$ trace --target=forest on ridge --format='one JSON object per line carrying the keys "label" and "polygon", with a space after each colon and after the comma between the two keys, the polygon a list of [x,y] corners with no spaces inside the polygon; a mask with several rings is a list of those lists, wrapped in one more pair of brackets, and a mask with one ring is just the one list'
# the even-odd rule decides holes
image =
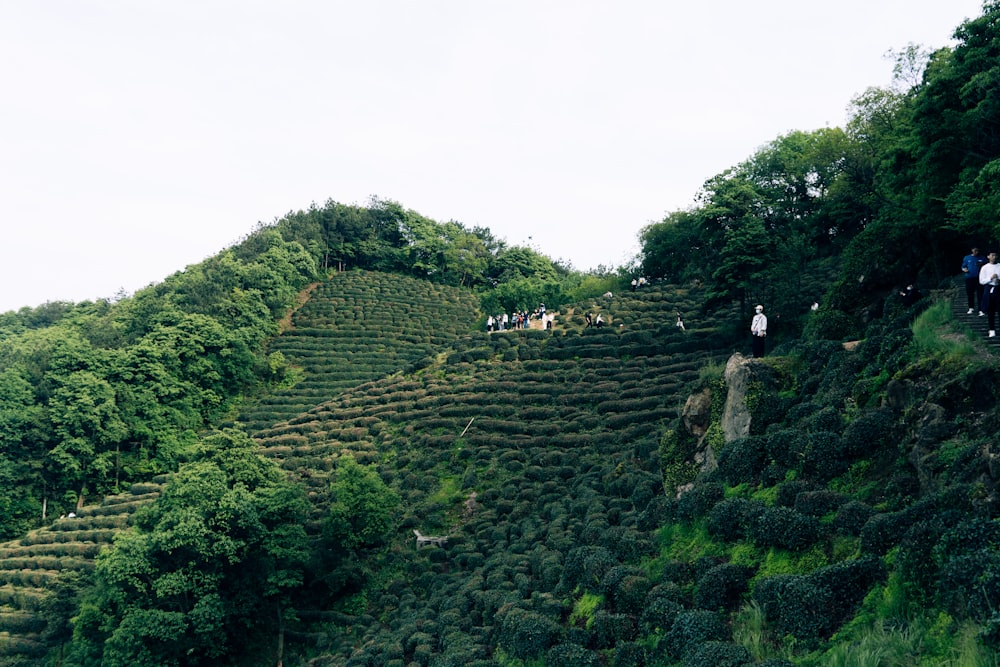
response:
{"label": "forest on ridge", "polygon": [[[1000,251],[1000,1],[986,0],[981,15],[955,28],[955,46],[928,53],[914,44],[896,54],[896,81],[856,95],[845,127],[789,131],[704,183],[694,204],[642,229],[639,254],[630,265],[582,271],[458,221],[433,221],[395,201],[373,198],[363,206],[326,201],[258,226],[231,247],[122,299],[47,304],[0,314],[0,665],[280,665],[505,666],[995,665],[1000,647],[1000,475],[992,440],[998,416],[997,358],[980,318],[966,316],[959,266],[971,247]],[[544,302],[555,325],[488,333],[489,315],[535,310]],[[749,360],[748,324],[758,302],[770,317],[765,358]],[[743,431],[731,428],[734,400],[746,407]],[[898,293],[913,284],[924,297],[912,305]],[[599,313],[608,326],[591,327],[585,316]]]}

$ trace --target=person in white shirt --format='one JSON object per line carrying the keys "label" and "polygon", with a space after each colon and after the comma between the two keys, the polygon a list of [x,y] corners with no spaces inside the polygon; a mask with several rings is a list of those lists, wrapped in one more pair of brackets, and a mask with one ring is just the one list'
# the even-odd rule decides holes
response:
{"label": "person in white shirt", "polygon": [[[1000,266],[997,262],[997,252],[990,252],[987,256],[987,263],[981,267],[979,275],[979,282],[983,289],[981,297],[980,307],[985,309],[988,319],[989,332],[987,336],[991,338],[996,336],[995,326],[996,314],[1000,307]],[[981,309],[978,315],[982,316],[985,313]]]}
{"label": "person in white shirt", "polygon": [[759,358],[764,356],[765,347],[764,340],[766,336],[767,324],[767,318],[763,313],[763,306],[758,304],[755,308],[755,314],[751,323],[751,332],[753,337],[752,344],[753,358]]}

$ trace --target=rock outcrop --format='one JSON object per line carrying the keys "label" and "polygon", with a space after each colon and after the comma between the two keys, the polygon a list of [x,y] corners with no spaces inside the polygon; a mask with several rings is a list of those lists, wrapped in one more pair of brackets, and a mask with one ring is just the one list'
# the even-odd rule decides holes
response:
{"label": "rock outcrop", "polygon": [[723,411],[721,424],[725,442],[729,442],[750,435],[751,415],[747,405],[746,396],[753,376],[752,367],[756,362],[738,353],[734,353],[728,360],[724,374],[727,390],[727,395]]}

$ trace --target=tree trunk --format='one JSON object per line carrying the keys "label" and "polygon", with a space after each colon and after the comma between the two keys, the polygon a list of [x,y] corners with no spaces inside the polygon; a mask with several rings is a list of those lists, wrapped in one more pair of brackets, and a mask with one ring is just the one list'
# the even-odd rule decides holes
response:
{"label": "tree trunk", "polygon": [[276,603],[278,626],[277,651],[277,667],[283,667],[284,634],[284,624],[283,615],[280,603]]}

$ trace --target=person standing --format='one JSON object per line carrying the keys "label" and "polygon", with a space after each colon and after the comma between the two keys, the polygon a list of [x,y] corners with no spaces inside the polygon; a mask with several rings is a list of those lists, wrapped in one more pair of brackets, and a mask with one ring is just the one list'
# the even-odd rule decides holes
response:
{"label": "person standing", "polygon": [[[989,338],[996,337],[996,328],[995,324],[997,311],[1000,310],[1000,266],[997,262],[997,252],[992,252],[987,255],[987,262],[979,271],[979,282],[983,288],[981,298],[980,307],[988,314]],[[982,309],[979,314],[984,314]]]}
{"label": "person standing", "polygon": [[755,314],[751,322],[752,344],[753,358],[759,358],[764,356],[765,348],[764,340],[766,336],[767,324],[767,318],[764,314],[762,305],[755,306]]}
{"label": "person standing", "polygon": [[984,312],[982,306],[982,288],[979,281],[980,271],[986,260],[980,255],[980,251],[978,247],[973,247],[970,254],[965,256],[962,263],[962,270],[965,275],[965,289],[967,298],[968,314],[972,315],[976,308],[978,299],[978,309],[981,315]]}

